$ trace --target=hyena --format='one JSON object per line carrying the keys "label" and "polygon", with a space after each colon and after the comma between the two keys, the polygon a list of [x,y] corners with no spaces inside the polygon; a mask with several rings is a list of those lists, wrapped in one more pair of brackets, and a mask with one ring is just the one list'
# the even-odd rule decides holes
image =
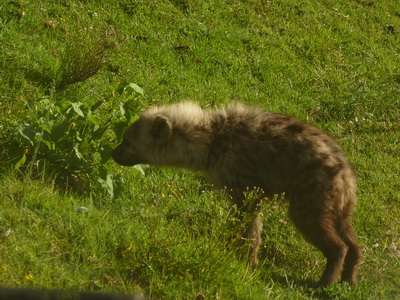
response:
{"label": "hyena", "polygon": [[[340,275],[342,280],[356,285],[356,274],[361,255],[350,221],[353,206],[356,200],[356,177],[350,164],[340,148],[330,137],[320,130],[294,117],[278,113],[266,112],[256,106],[247,106],[236,103],[225,108],[213,109],[203,109],[197,104],[187,101],[148,109],[125,131],[122,143],[112,151],[112,157],[119,165],[130,166],[137,164],[148,164],[162,166],[182,167],[202,172],[208,180],[218,188],[226,189],[235,205],[249,212],[254,212],[258,205],[246,205],[244,192],[254,188],[261,190],[264,198],[283,193],[289,201],[289,215],[292,222],[305,239],[323,253],[327,260],[326,266],[322,276],[315,286],[326,286],[334,283]],[[257,263],[257,251],[260,245],[262,225],[259,214],[255,213],[248,227],[247,236],[252,242],[249,258],[249,264]]]}

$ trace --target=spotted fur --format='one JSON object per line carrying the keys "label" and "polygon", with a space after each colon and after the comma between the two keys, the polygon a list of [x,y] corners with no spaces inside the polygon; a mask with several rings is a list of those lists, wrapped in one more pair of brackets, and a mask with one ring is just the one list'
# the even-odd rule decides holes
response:
{"label": "spotted fur", "polygon": [[[258,107],[233,104],[225,108],[206,110],[191,101],[150,108],[142,114],[139,119],[128,128],[124,135],[123,141],[111,154],[118,164],[129,166],[142,163],[154,165],[186,168],[202,172],[208,180],[218,188],[227,188],[234,203],[248,212],[255,212],[257,203],[250,205],[246,204],[243,192],[255,187],[260,189],[267,198],[283,192],[289,201],[289,215],[294,225],[306,240],[322,252],[328,261],[317,286],[331,285],[341,275],[342,280],[355,284],[357,269],[361,256],[350,221],[353,206],[356,201],[356,177],[349,162],[338,145],[327,135],[320,130],[291,116],[264,111]],[[250,264],[258,263],[257,252],[261,242],[261,233],[262,225],[260,216],[256,215],[250,223],[246,235],[253,241],[249,259]]]}

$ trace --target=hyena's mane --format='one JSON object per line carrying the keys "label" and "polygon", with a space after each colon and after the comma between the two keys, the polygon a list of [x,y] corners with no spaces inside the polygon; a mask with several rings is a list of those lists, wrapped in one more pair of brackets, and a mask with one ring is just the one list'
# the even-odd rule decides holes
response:
{"label": "hyena's mane", "polygon": [[194,127],[199,126],[205,126],[208,121],[208,115],[199,104],[191,101],[186,101],[163,106],[156,106],[145,111],[142,116],[146,118],[154,118],[157,116],[162,116],[167,117],[174,129],[177,129],[191,131]]}

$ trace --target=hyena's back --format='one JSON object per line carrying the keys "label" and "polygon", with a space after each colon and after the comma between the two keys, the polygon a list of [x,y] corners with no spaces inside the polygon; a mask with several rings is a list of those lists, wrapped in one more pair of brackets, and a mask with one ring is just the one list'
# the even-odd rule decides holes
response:
{"label": "hyena's back", "polygon": [[285,192],[288,198],[292,198],[299,194],[322,193],[327,187],[340,186],[346,186],[343,190],[342,197],[333,201],[320,200],[313,204],[314,207],[329,205],[343,207],[346,203],[355,201],[355,176],[349,162],[337,144],[328,136],[320,130],[291,116],[274,113],[266,113],[257,109],[245,110],[240,106],[226,111],[224,115],[218,114],[212,118],[213,142],[210,149],[206,173],[215,179],[221,187],[235,187],[239,190],[256,187],[263,189],[266,194],[270,195]]}

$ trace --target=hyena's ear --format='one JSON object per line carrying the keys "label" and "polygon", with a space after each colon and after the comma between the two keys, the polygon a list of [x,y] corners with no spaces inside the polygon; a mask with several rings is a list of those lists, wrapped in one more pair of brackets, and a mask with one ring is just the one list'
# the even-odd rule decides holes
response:
{"label": "hyena's ear", "polygon": [[154,141],[158,143],[162,143],[168,141],[171,136],[172,132],[172,126],[170,122],[166,117],[162,116],[157,116],[153,121],[151,127],[150,133]]}

